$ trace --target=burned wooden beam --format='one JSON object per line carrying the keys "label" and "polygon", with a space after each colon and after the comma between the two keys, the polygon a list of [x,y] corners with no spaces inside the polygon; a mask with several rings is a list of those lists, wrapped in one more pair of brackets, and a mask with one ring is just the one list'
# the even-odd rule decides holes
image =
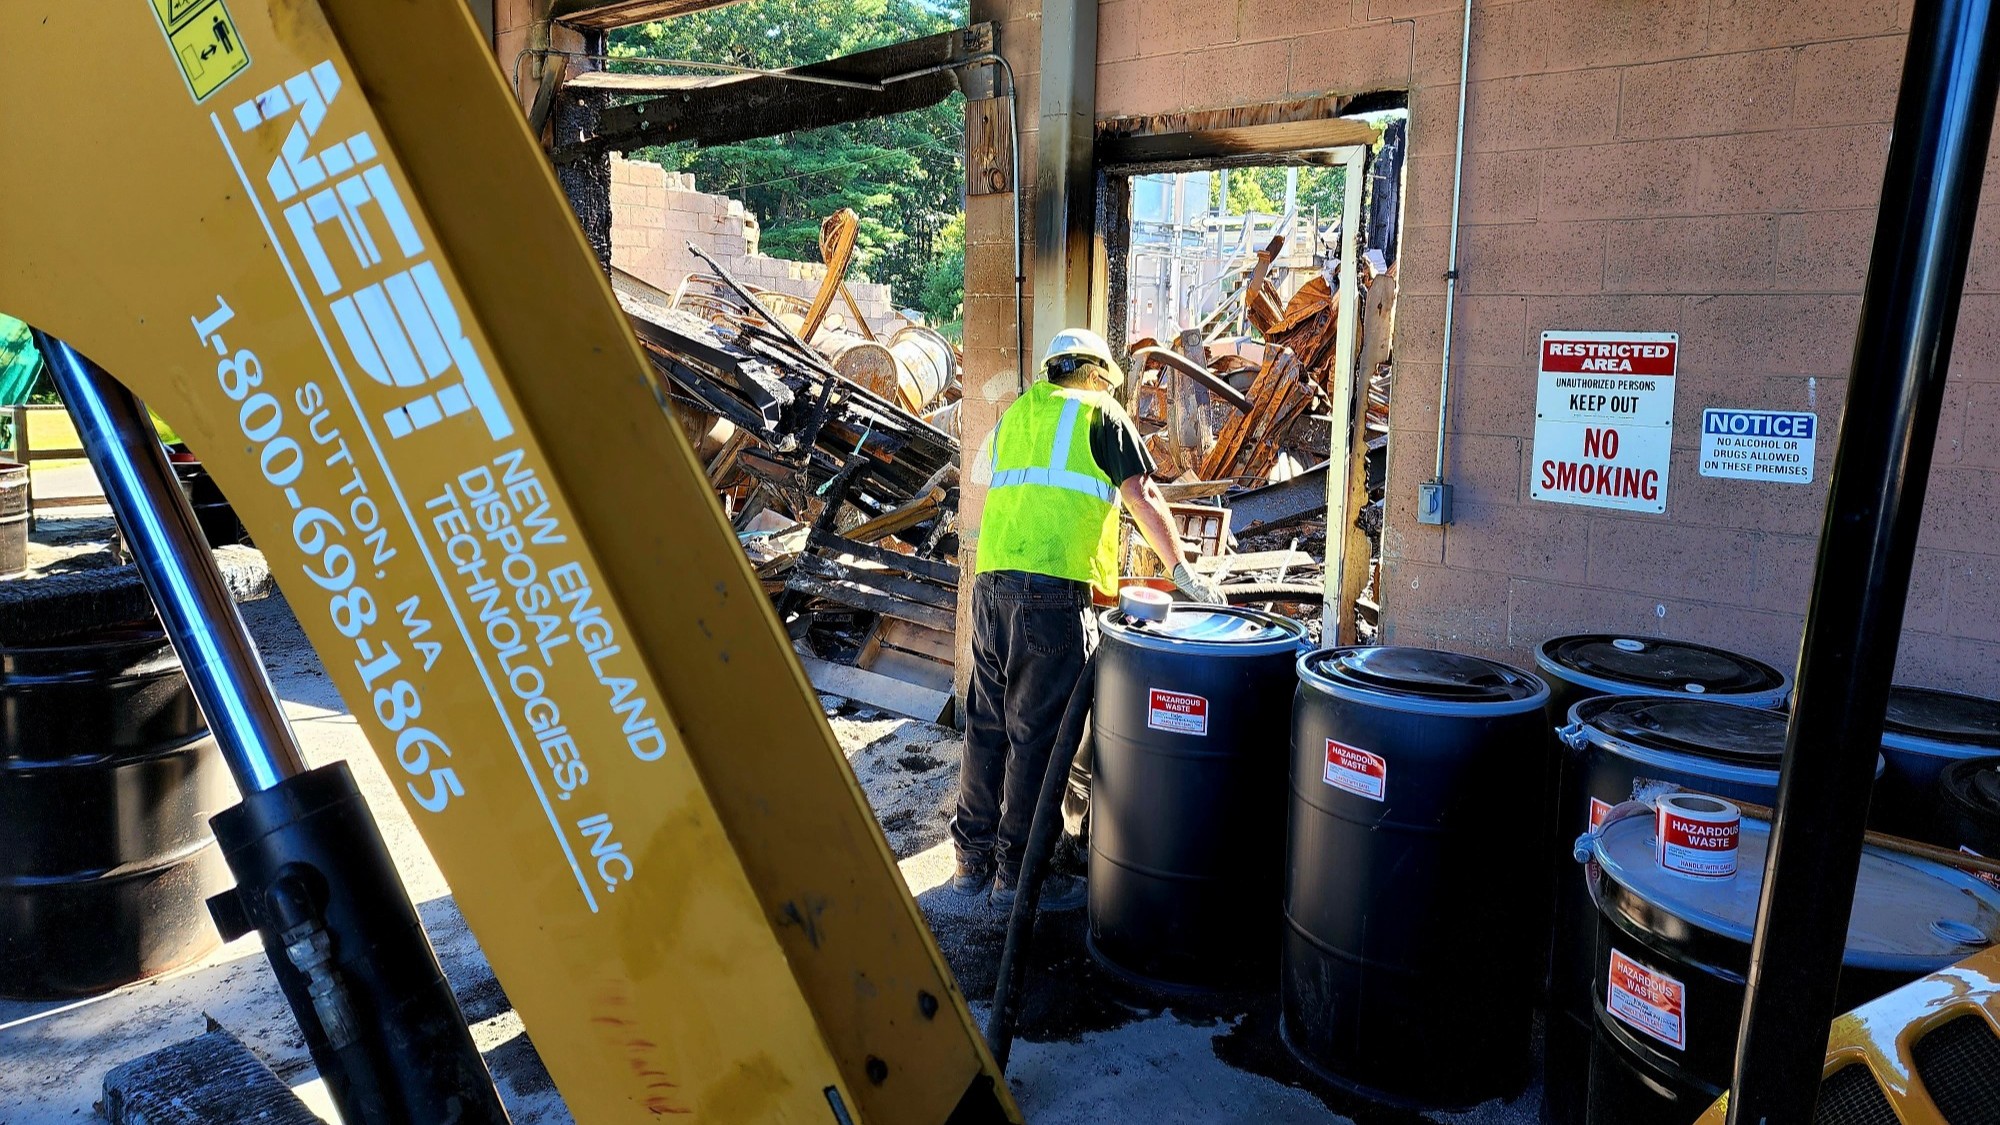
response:
{"label": "burned wooden beam", "polygon": [[[957,76],[945,67],[993,49],[993,24],[985,23],[790,69],[778,75],[754,74],[604,110],[596,137],[558,150],[553,159],[559,164],[593,154],[675,142],[718,145],[890,115],[936,104],[958,88]],[[877,87],[873,89],[802,81],[813,77]]]}
{"label": "burned wooden beam", "polygon": [[1336,118],[1205,128],[1159,134],[1104,135],[1101,127],[1095,155],[1100,166],[1114,167],[1174,160],[1235,158],[1242,163],[1270,154],[1373,144],[1380,135],[1380,126],[1359,119]]}
{"label": "burned wooden beam", "polygon": [[849,555],[858,560],[901,571],[912,576],[955,587],[959,578],[959,568],[955,565],[900,553],[816,530],[808,538],[807,549]]}
{"label": "burned wooden beam", "polygon": [[725,6],[738,0],[555,0],[551,13],[554,19],[573,27],[595,30],[609,30],[698,12]]}
{"label": "burned wooden beam", "polygon": [[939,489],[904,506],[851,529],[848,537],[856,541],[871,543],[926,521],[936,515],[943,509],[944,491]]}
{"label": "burned wooden beam", "polygon": [[844,583],[856,588],[869,590],[907,602],[947,612],[955,612],[957,600],[955,590],[950,587],[870,568],[842,563],[818,555],[802,554],[795,563],[796,572],[830,582]]}
{"label": "burned wooden beam", "polygon": [[1267,530],[1325,513],[1327,503],[1327,463],[1323,463],[1285,481],[1225,497],[1223,502],[1233,514],[1234,529],[1239,535],[1256,530]]}
{"label": "burned wooden beam", "polygon": [[900,619],[942,631],[952,631],[956,626],[955,593],[940,589],[941,596],[925,596],[922,601],[912,594],[925,583],[847,567],[808,555],[801,555],[787,581],[787,591],[819,598],[856,609]]}

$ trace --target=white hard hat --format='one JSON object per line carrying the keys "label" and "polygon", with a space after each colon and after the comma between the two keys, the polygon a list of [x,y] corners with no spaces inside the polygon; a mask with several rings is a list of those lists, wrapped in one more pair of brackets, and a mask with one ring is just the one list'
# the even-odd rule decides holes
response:
{"label": "white hard hat", "polygon": [[1114,388],[1124,383],[1124,372],[1106,341],[1098,334],[1088,329],[1074,328],[1058,332],[1050,341],[1042,361],[1045,371],[1055,361],[1069,357],[1087,359],[1102,365],[1105,369],[1104,376]]}

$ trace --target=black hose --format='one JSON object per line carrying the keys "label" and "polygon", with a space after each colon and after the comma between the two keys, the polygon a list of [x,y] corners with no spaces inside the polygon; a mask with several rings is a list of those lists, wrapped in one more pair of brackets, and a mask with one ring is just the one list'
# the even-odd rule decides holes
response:
{"label": "black hose", "polygon": [[1087,659],[1061,719],[1045,770],[1016,884],[1017,892],[1011,913],[991,1003],[986,1036],[998,1067],[1005,1072],[1014,1033],[1015,1007],[1025,977],[1039,897],[1062,822],[1061,803],[1072,761],[1079,746],[1094,692],[1095,652]]}

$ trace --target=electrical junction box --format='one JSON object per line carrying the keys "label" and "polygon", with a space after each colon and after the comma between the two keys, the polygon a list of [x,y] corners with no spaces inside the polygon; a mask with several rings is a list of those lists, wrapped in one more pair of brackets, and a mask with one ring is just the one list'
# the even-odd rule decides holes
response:
{"label": "electrical junction box", "polygon": [[1451,523],[1451,486],[1443,481],[1428,481],[1419,484],[1417,519],[1420,524],[1442,525]]}

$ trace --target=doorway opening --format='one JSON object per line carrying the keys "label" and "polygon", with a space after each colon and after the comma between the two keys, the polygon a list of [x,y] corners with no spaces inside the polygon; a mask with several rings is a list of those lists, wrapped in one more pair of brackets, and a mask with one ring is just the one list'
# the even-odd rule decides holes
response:
{"label": "doorway opening", "polygon": [[[1124,393],[1198,568],[1233,588],[1232,598],[1306,621],[1316,643],[1372,642],[1379,622],[1378,576],[1394,353],[1394,320],[1407,114],[1401,107],[1335,118],[1324,132],[1333,144],[1282,146],[1311,122],[1270,128],[1275,144],[1267,149],[1246,145],[1239,129],[1204,153],[1204,133],[1100,143],[1099,230],[1110,342],[1134,356]],[[1161,564],[1136,536],[1127,541],[1127,574],[1158,574]],[[1143,159],[1119,159],[1138,148]]]}

